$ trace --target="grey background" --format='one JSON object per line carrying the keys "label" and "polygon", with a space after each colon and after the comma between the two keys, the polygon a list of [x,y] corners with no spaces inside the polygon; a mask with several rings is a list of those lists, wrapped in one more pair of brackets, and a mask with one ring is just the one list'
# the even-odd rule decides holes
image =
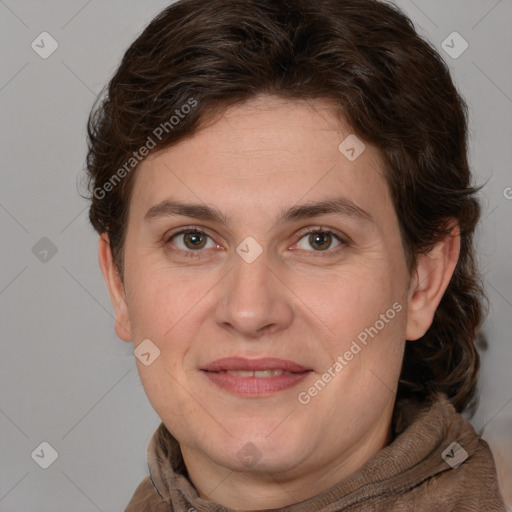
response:
{"label": "grey background", "polygon": [[[97,262],[97,238],[87,220],[87,203],[81,197],[86,142],[85,133],[86,119],[96,94],[112,75],[126,48],[168,1],[0,0],[0,23],[2,62],[0,71],[1,167],[0,212],[1,230],[0,317],[2,329],[0,367],[0,508],[1,512],[122,511],[141,480],[147,475],[146,447],[160,420],[147,400],[138,377],[131,346],[115,336],[111,305]],[[479,183],[488,182],[483,192],[484,218],[479,231],[479,255],[492,309],[485,326],[491,345],[484,354],[480,385],[481,403],[472,423],[491,444],[496,458],[512,460],[512,343],[512,274],[509,266],[512,243],[512,191],[512,141],[511,0],[402,0],[398,2],[415,22],[419,31],[440,49],[470,107],[471,139],[471,161]],[[458,31],[470,46],[458,59],[449,58],[440,45],[452,31]],[[42,31],[48,31],[60,46],[48,59],[42,59],[30,46]],[[58,459],[47,469],[40,468],[30,455],[45,440],[58,452]],[[45,236],[58,250],[53,256],[48,241],[39,242]],[[50,248],[48,255],[39,251]]]}

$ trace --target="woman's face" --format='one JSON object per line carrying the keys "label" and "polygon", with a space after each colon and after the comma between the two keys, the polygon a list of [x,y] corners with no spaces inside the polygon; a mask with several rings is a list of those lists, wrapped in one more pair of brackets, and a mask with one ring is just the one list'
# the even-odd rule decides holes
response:
{"label": "woman's face", "polygon": [[[369,145],[364,149],[351,137],[339,148],[351,131],[338,123],[329,107],[321,103],[293,102],[264,96],[229,109],[219,120],[176,145],[146,158],[137,168],[126,236],[123,304],[116,307],[119,336],[137,346],[147,339],[141,351],[159,355],[147,366],[137,359],[140,378],[152,406],[181,445],[186,462],[239,470],[294,476],[302,472],[319,473],[327,468],[355,470],[365,459],[386,444],[407,331],[407,297],[409,281],[398,225],[377,150]],[[196,206],[179,210],[173,203]],[[313,206],[330,201],[330,208]],[[282,361],[259,361],[265,357]]]}

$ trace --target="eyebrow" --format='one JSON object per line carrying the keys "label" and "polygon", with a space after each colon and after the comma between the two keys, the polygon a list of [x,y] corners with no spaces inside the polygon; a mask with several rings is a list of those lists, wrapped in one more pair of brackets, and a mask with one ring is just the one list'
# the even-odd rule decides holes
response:
{"label": "eyebrow", "polygon": [[[331,199],[303,204],[291,207],[287,210],[281,210],[277,219],[277,224],[283,224],[310,218],[326,214],[336,214],[352,218],[366,222],[375,222],[370,214],[345,197],[337,197]],[[157,218],[172,216],[186,216],[205,221],[212,221],[227,226],[229,223],[228,219],[219,209],[203,204],[185,203],[174,200],[164,200],[150,208],[146,213],[144,219],[147,221]]]}

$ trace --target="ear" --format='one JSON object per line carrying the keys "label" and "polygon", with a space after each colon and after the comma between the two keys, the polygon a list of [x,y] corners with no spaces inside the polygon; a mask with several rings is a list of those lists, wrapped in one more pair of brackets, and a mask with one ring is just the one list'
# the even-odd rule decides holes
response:
{"label": "ear", "polygon": [[99,247],[98,254],[99,262],[109,293],[114,308],[115,318],[115,329],[119,338],[127,342],[131,341],[131,329],[124,287],[121,277],[114,262],[111,250],[108,234],[104,233],[99,237]]}
{"label": "ear", "polygon": [[432,324],[435,312],[447,288],[456,266],[460,251],[460,232],[458,224],[454,221],[451,226],[450,232],[440,241],[434,247],[429,253],[420,256],[415,275],[411,282],[407,312],[407,320],[405,336],[406,340],[416,340],[422,337]]}

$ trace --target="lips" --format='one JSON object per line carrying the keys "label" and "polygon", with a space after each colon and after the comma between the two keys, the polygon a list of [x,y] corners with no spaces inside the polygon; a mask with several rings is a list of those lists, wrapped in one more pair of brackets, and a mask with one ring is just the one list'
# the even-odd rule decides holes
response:
{"label": "lips", "polygon": [[311,370],[293,361],[275,358],[270,358],[248,359],[240,357],[228,357],[216,360],[200,369],[211,372],[229,371],[236,372],[259,372],[271,370],[294,373],[301,373]]}
{"label": "lips", "polygon": [[270,395],[294,387],[308,377],[312,370],[305,367],[293,361],[273,358],[248,359],[240,357],[230,357],[216,360],[201,368],[204,375],[216,386],[235,395],[249,397],[260,397]]}

